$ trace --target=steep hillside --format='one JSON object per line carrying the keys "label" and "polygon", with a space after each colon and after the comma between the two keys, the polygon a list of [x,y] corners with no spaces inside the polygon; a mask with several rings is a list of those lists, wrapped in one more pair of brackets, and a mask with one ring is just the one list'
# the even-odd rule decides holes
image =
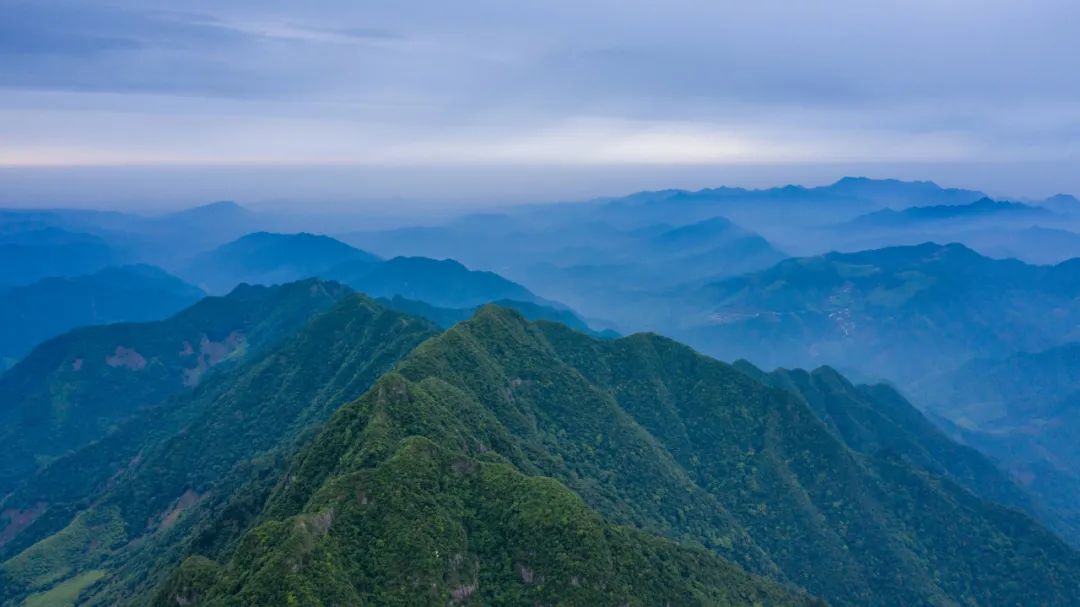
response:
{"label": "steep hillside", "polygon": [[0,496],[10,492],[23,477],[55,458],[75,450],[103,436],[118,423],[138,410],[159,405],[167,396],[194,389],[214,367],[234,364],[280,339],[348,293],[348,289],[335,283],[309,281],[278,287],[241,287],[224,297],[207,298],[166,320],[147,323],[124,323],[78,329],[45,342],[0,378],[0,440],[5,446],[5,457],[0,460]]}
{"label": "steep hillside", "polygon": [[[282,459],[341,404],[362,394],[375,380],[415,346],[438,331],[432,323],[383,308],[363,296],[345,294],[329,311],[317,316],[278,345],[227,372],[217,373],[196,390],[172,396],[160,410],[141,412],[101,440],[46,467],[3,502],[6,524],[0,527],[0,603],[47,589],[75,574],[91,571],[105,573],[98,601],[109,604],[152,583],[163,567],[170,566],[188,541],[204,546],[229,538],[227,528],[204,534],[199,522],[212,514],[222,514],[230,524],[246,526],[245,509],[256,508],[268,479],[275,479]],[[103,543],[94,539],[107,532],[111,540]]]}
{"label": "steep hillside", "polygon": [[[704,547],[760,573],[797,584],[839,605],[1018,604],[1070,605],[1080,589],[1080,556],[1021,513],[985,502],[946,478],[892,452],[852,451],[797,394],[768,386],[738,370],[651,334],[601,342],[553,323],[528,323],[516,313],[488,306],[470,320],[423,344],[360,400],[343,408],[297,459],[261,515],[262,521],[226,560],[190,559],[158,596],[206,604],[228,604],[229,600],[378,603],[409,596],[419,603],[461,600],[484,604],[506,597],[583,604],[608,588],[619,595],[672,600],[656,587],[664,570],[636,571],[637,587],[617,568],[606,568],[616,531],[584,533],[590,538],[571,552],[564,535],[589,521],[560,483],[606,520]],[[540,486],[550,487],[550,509],[537,513],[531,505]],[[524,476],[555,479],[545,485]],[[636,539],[627,550],[641,553]],[[685,592],[682,583],[666,591]],[[598,585],[598,576],[616,586]]]}

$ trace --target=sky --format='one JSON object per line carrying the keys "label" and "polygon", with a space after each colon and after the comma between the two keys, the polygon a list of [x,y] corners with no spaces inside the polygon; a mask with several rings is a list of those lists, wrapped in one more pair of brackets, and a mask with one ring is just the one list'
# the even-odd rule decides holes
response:
{"label": "sky", "polygon": [[345,206],[425,204],[459,206],[615,195],[648,188],[828,183],[844,175],[927,179],[1019,198],[1080,190],[1080,2],[1060,0],[748,1],[492,1],[222,0],[214,2],[0,0],[0,205],[21,206],[171,207],[227,198],[249,203]]}

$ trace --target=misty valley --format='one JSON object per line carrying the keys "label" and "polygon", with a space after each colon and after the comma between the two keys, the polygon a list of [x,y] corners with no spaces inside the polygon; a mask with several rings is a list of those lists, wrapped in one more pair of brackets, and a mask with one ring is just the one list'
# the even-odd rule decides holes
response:
{"label": "misty valley", "polygon": [[357,213],[293,213],[220,202],[170,213],[10,208],[0,214],[0,606],[130,605],[614,605],[1067,606],[1080,604],[1080,281],[1080,200],[1068,195],[1020,201],[925,182],[848,177],[825,186],[652,191],[582,201],[527,204],[379,226]]}

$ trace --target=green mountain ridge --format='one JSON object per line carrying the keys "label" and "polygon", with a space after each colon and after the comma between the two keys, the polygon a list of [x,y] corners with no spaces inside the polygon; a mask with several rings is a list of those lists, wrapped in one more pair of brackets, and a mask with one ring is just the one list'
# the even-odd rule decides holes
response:
{"label": "green mountain ridge", "polygon": [[[359,395],[414,346],[438,331],[430,322],[387,310],[366,298],[345,292],[331,309],[309,320],[296,334],[226,373],[220,371],[192,391],[172,396],[154,410],[142,412],[99,441],[49,466],[2,502],[6,513],[22,513],[23,522],[10,517],[6,526],[19,525],[0,549],[0,569],[0,602],[49,588],[51,578],[64,579],[73,568],[109,571],[98,601],[114,605],[114,592],[126,597],[133,587],[151,583],[154,569],[168,563],[185,541],[213,541],[199,534],[199,519],[237,506],[237,502],[257,498],[280,465],[277,461],[343,403]],[[113,542],[102,545],[91,542],[90,536],[107,530]],[[305,280],[299,287],[336,285]]]}
{"label": "green mountain ridge", "polygon": [[[1,504],[0,606],[61,592],[86,605],[570,604],[811,605],[797,587],[837,605],[1069,605],[1080,592],[1080,555],[1022,513],[1025,498],[980,455],[950,442],[893,390],[854,385],[830,369],[763,372],[744,363],[729,366],[653,333],[603,341],[550,321],[527,322],[519,312],[489,305],[442,333],[430,322],[397,312],[341,287],[341,297],[259,352],[218,370],[193,389],[164,396],[161,406],[137,413],[101,439],[44,467]],[[328,283],[307,281],[277,289],[311,292]]]}
{"label": "green mountain ridge", "polygon": [[[559,309],[534,302],[499,299],[488,303],[515,310],[529,320],[544,320],[558,322],[571,328],[596,337],[611,338],[618,337],[618,334],[610,330],[597,331],[593,329],[582,319],[571,310]],[[396,295],[392,298],[378,298],[379,302],[388,307],[404,312],[429,319],[445,329],[472,317],[483,306],[476,306],[468,308],[447,308],[433,306],[423,301],[407,299]]]}
{"label": "green mountain ridge", "polygon": [[285,336],[350,291],[334,283],[309,281],[277,287],[239,287],[227,296],[206,298],[168,319],[146,323],[123,323],[81,328],[45,342],[0,378],[0,438],[8,448],[0,466],[0,495],[8,494],[21,480],[47,462],[104,436],[114,425],[141,408],[153,406],[170,395],[197,387],[208,373],[222,366],[228,367]]}
{"label": "green mountain ridge", "polygon": [[[661,337],[642,335],[600,342],[552,323],[527,323],[514,312],[486,307],[473,318],[424,343],[364,397],[340,410],[298,458],[268,503],[260,522],[220,566],[189,560],[200,580],[182,595],[216,605],[238,596],[271,602],[295,599],[302,604],[398,597],[405,579],[433,592],[410,596],[410,604],[444,602],[479,580],[476,592],[516,592],[512,572],[518,553],[488,563],[484,540],[492,532],[487,523],[454,514],[473,501],[456,488],[473,480],[454,476],[488,462],[560,481],[606,519],[710,549],[752,570],[800,585],[840,605],[1011,604],[1026,600],[1067,606],[1080,590],[1073,572],[1080,570],[1080,557],[1024,515],[981,500],[959,486],[889,453],[871,456],[848,450],[799,397],[764,385],[748,375]],[[399,457],[422,472],[426,490],[382,493],[383,465],[392,467]],[[363,545],[388,545],[376,539],[385,524],[401,530],[402,553],[364,555]],[[437,554],[447,560],[422,560],[410,568],[392,554]],[[182,568],[166,588],[177,589],[194,572]],[[554,587],[574,589],[565,572]],[[388,511],[356,507],[389,502]],[[459,467],[436,464],[448,455]],[[1008,549],[984,549],[1004,541]],[[483,594],[482,603],[502,594]]]}

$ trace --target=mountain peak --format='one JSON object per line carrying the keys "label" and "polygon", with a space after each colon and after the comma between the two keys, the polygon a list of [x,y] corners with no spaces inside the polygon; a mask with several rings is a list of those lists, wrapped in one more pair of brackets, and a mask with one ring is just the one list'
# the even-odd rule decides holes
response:
{"label": "mountain peak", "polygon": [[217,201],[175,212],[166,216],[172,218],[188,219],[227,218],[235,219],[242,218],[247,218],[253,214],[250,210],[232,201]]}

